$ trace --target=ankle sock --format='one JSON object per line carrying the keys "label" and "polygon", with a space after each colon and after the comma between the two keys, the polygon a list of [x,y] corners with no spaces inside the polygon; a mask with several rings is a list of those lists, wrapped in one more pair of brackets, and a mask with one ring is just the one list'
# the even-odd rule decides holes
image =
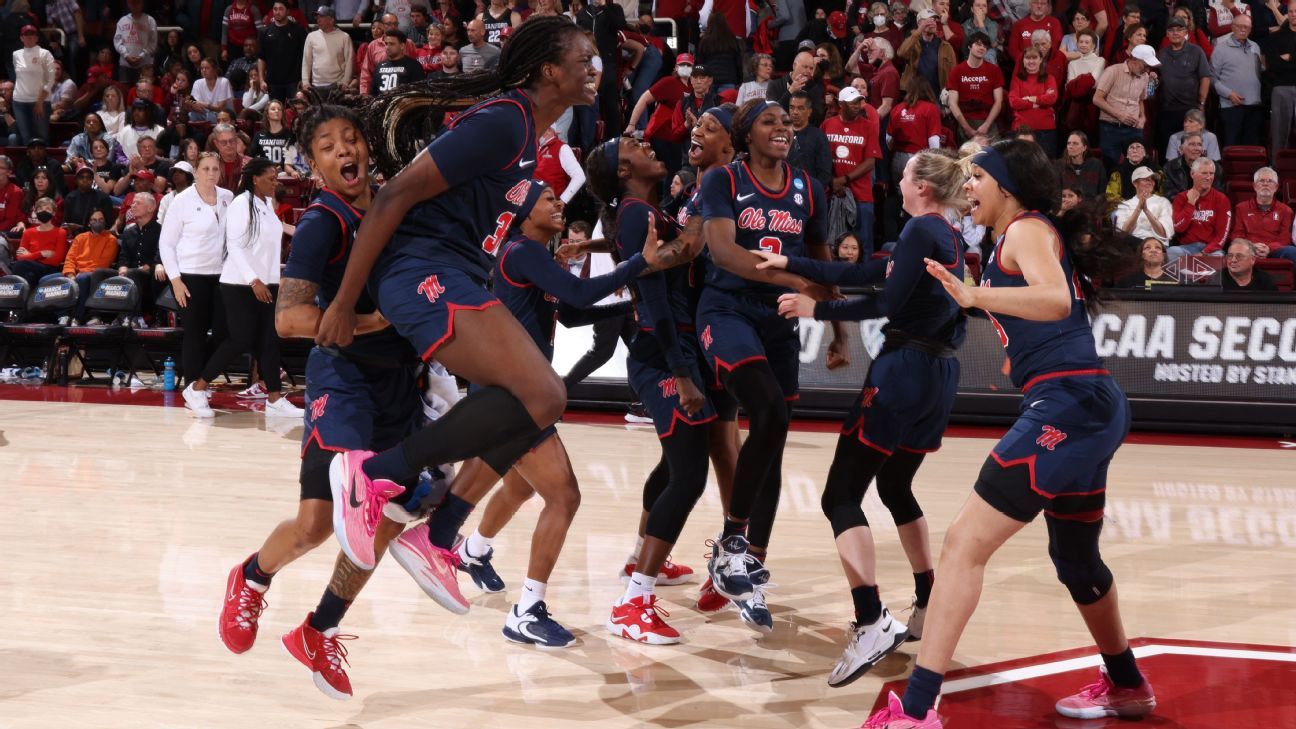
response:
{"label": "ankle sock", "polygon": [[915,603],[915,607],[920,608],[925,608],[928,603],[934,579],[934,570],[927,570],[927,571],[913,573],[916,599]]}
{"label": "ankle sock", "polygon": [[924,668],[920,666],[916,666],[906,688],[902,701],[905,713],[910,717],[922,720],[933,707],[939,694],[943,679],[943,675]]}
{"label": "ankle sock", "polygon": [[475,506],[455,494],[451,493],[428,521],[429,541],[435,546],[447,549],[452,547],[459,530],[465,522]]}
{"label": "ankle sock", "polygon": [[345,615],[350,605],[349,601],[344,600],[327,588],[309,621],[310,627],[321,632],[337,627]]}
{"label": "ankle sock", "polygon": [[649,576],[641,572],[634,572],[630,579],[621,602],[625,602],[635,598],[651,596],[654,592],[657,580],[657,576]]}
{"label": "ankle sock", "polygon": [[465,547],[468,554],[472,557],[479,558],[485,556],[492,548],[493,538],[484,537],[479,530],[475,530],[466,540]]}
{"label": "ankle sock", "polygon": [[855,611],[855,622],[859,625],[868,625],[876,622],[881,615],[882,606],[877,585],[864,585],[850,589]]}
{"label": "ankle sock", "polygon": [[253,589],[262,588],[257,591],[263,592],[270,586],[274,573],[267,572],[263,571],[259,564],[259,553],[253,555],[243,567],[243,576],[246,581],[252,584]]}
{"label": "ankle sock", "polygon": [[518,614],[524,613],[537,603],[544,600],[547,587],[546,583],[526,578],[518,601]]}
{"label": "ankle sock", "polygon": [[1143,684],[1144,678],[1138,668],[1132,648],[1128,647],[1125,651],[1116,655],[1101,654],[1104,663],[1109,677],[1116,686],[1123,688],[1136,688]]}

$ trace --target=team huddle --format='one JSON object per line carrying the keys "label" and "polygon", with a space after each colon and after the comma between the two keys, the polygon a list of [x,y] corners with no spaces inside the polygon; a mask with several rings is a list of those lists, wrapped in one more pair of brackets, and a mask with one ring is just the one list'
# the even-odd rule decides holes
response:
{"label": "team huddle", "polygon": [[[1104,661],[1098,680],[1056,706],[1067,717],[1143,716],[1156,702],[1124,635],[1113,580],[1099,553],[1107,466],[1130,427],[1126,399],[1096,355],[1087,317],[1105,261],[1096,251],[1135,247],[1092,215],[1050,219],[1059,195],[1049,159],[1030,141],[999,141],[968,160],[926,149],[908,161],[899,188],[909,218],[889,259],[856,264],[830,261],[825,190],[809,174],[786,163],[793,127],[779,103],[761,100],[706,109],[690,133],[688,160],[697,182],[676,217],[660,209],[666,166],[634,138],[614,138],[586,153],[587,185],[602,207],[602,235],[573,253],[610,252],[619,263],[611,273],[582,279],[552,257],[547,246],[566,227],[560,193],[533,179],[538,137],[570,106],[595,101],[594,46],[568,19],[544,16],[516,29],[495,70],[415,85],[430,101],[409,113],[429,114],[442,100],[487,97],[459,114],[412,160],[392,150],[387,115],[323,104],[299,123],[297,139],[324,188],[298,224],[276,307],[279,333],[317,341],[309,356],[299,511],[228,575],[220,638],[236,654],[252,647],[273,575],[335,534],[343,549],[318,607],[281,640],[326,695],[343,700],[352,694],[339,625],[386,551],[435,602],[458,615],[470,610],[457,582],[462,571],[487,593],[506,588],[492,564],[494,538],[534,492],[543,500],[522,588],[502,627],[507,640],[550,648],[571,646],[576,637],[549,614],[545,589],[580,503],[580,490],[556,423],[566,406],[566,389],[551,365],[556,321],[573,326],[632,310],[639,329],[630,344],[626,370],[656,429],[662,457],[645,481],[633,552],[620,569],[626,592],[610,607],[606,629],[616,637],[655,645],[681,641],[657,605],[656,587],[691,581],[692,569],[668,560],[714,466],[723,506],[696,609],[712,613],[734,603],[745,625],[770,633],[768,561],[792,402],[798,397],[799,317],[833,321],[830,367],[845,351],[839,322],[886,317],[885,341],[841,430],[822,498],[855,608],[842,658],[826,670],[830,686],[847,686],[906,641],[922,641],[904,697],[892,696],[864,727],[941,727],[935,703],[961,633],[976,607],[986,562],[1004,542],[1043,511],[1057,573],[1090,628]],[[1007,350],[1012,379],[1025,395],[1019,419],[988,456],[968,500],[947,531],[937,580],[926,520],[912,489],[916,472],[942,441],[959,380],[958,349],[968,315],[989,317]],[[860,503],[873,480],[896,526],[914,577],[914,602],[903,624],[879,599],[872,534]],[[963,239],[946,217],[954,208],[999,235],[979,288],[964,284]],[[628,285],[630,303],[595,309],[595,302]],[[847,300],[836,287],[872,284],[880,293]],[[476,505],[494,490],[475,530],[459,536]],[[369,170],[376,165],[388,179],[376,193]],[[740,406],[750,421],[744,440],[735,421]],[[447,371],[472,384],[463,399]]]}

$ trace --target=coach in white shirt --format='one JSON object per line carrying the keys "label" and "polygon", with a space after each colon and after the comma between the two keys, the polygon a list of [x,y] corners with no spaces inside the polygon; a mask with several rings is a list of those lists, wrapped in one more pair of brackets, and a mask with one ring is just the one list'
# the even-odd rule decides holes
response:
{"label": "coach in white shirt", "polygon": [[1122,202],[1115,211],[1115,224],[1123,231],[1143,241],[1155,239],[1166,245],[1174,234],[1173,209],[1171,202],[1163,196],[1155,194],[1156,181],[1156,173],[1146,167],[1137,167],[1130,176],[1135,189],[1135,196]]}

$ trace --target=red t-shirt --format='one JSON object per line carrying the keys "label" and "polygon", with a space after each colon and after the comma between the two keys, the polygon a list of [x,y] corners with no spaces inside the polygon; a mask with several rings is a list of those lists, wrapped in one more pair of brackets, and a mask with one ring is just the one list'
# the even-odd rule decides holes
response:
{"label": "red t-shirt", "polygon": [[670,142],[682,141],[682,137],[678,138],[671,133],[674,110],[682,100],[684,95],[691,92],[691,87],[676,75],[672,74],[659,80],[652,85],[649,90],[656,102],[656,106],[648,122],[644,135],[646,140],[659,139]]}
{"label": "red t-shirt", "polygon": [[883,99],[888,98],[898,101],[902,95],[900,91],[900,76],[899,72],[891,61],[885,61],[873,74],[869,81],[869,94],[867,102],[876,108],[881,106]]}
{"label": "red t-shirt", "polygon": [[1031,45],[1031,36],[1037,30],[1045,30],[1049,32],[1052,38],[1052,48],[1059,48],[1063,37],[1063,30],[1060,21],[1051,15],[1037,21],[1028,16],[1013,24],[1008,39],[1008,53],[1014,61],[1020,60],[1021,53],[1027,46]]}
{"label": "red t-shirt", "polygon": [[[844,176],[867,159],[882,159],[879,140],[880,120],[876,109],[866,104],[861,106],[861,116],[847,123],[839,115],[825,119],[821,127],[827,136],[834,177]],[[857,202],[873,202],[872,173],[851,181],[849,189]]]}
{"label": "red t-shirt", "polygon": [[560,151],[564,143],[559,137],[555,136],[539,147],[534,176],[547,184],[556,196],[561,195],[568,185],[570,178],[562,166],[559,157]]}
{"label": "red t-shirt", "polygon": [[23,192],[18,186],[10,182],[6,187],[0,190],[0,235],[11,229],[20,222],[24,221],[26,217],[22,209]]}
{"label": "red t-shirt", "polygon": [[979,119],[983,119],[994,105],[994,94],[995,90],[1004,88],[1004,79],[1001,71],[996,64],[983,61],[979,67],[974,69],[966,61],[954,67],[948,77],[946,88],[958,93],[958,106],[965,116]]}
{"label": "red t-shirt", "polygon": [[888,131],[892,138],[891,148],[893,152],[913,153],[929,147],[928,138],[941,135],[941,121],[939,108],[933,103],[920,99],[912,108],[905,105],[903,101],[897,104],[893,109],[890,116]]}

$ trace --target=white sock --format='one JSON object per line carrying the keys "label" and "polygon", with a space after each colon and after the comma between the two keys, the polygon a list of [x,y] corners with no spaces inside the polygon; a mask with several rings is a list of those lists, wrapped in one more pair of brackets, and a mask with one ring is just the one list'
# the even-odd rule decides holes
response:
{"label": "white sock", "polygon": [[656,576],[649,576],[639,572],[635,572],[631,577],[628,583],[626,591],[621,602],[623,603],[635,598],[645,597],[653,595],[657,578]]}
{"label": "white sock", "polygon": [[627,564],[633,564],[637,563],[644,541],[644,537],[640,536],[636,538],[636,542],[632,552],[627,559]]}
{"label": "white sock", "polygon": [[258,583],[252,580],[247,580],[245,577],[244,581],[247,586],[257,592],[264,594],[268,590],[269,586]]}
{"label": "white sock", "polygon": [[524,581],[518,604],[518,614],[524,613],[537,603],[544,600],[547,586],[546,583],[541,582],[527,578]]}
{"label": "white sock", "polygon": [[479,530],[474,530],[472,534],[467,538],[465,545],[469,555],[475,557],[482,557],[490,550],[493,542],[493,538],[487,538],[480,534]]}

